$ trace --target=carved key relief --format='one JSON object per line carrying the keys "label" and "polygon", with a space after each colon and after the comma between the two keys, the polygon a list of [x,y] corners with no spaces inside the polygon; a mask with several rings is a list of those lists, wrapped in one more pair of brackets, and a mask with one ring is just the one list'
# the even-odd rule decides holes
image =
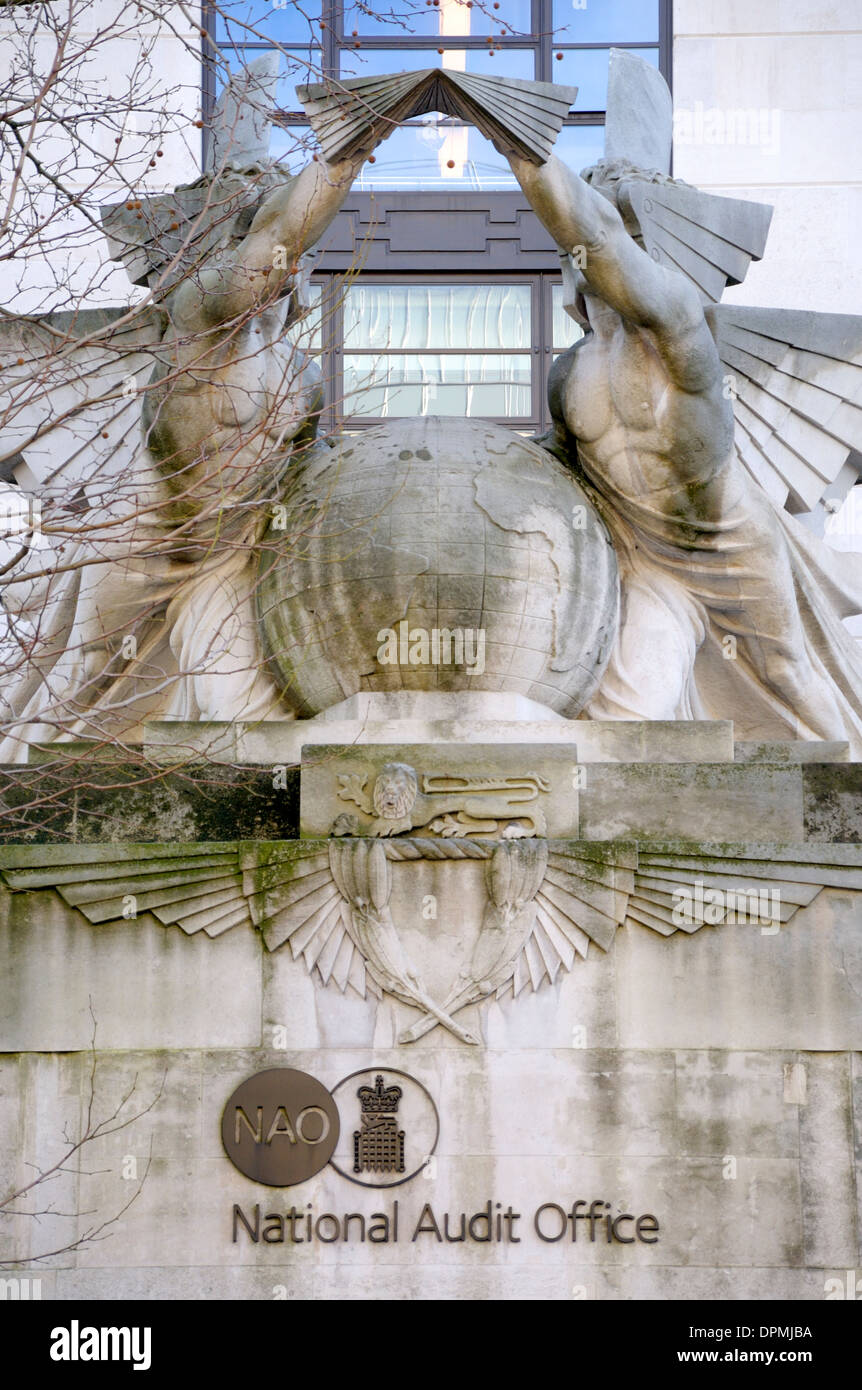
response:
{"label": "carved key relief", "polygon": [[458,838],[505,840],[576,834],[579,822],[575,747],[564,745],[522,745],[515,749],[499,745],[435,745],[339,747],[305,747],[301,781],[301,829],[303,837],[316,836]]}
{"label": "carved key relief", "polygon": [[548,780],[535,773],[499,778],[420,773],[406,763],[388,763],[380,771],[369,790],[369,774],[348,773],[338,775],[338,798],[358,805],[361,815],[342,812],[333,823],[331,834],[339,836],[363,835],[387,837],[421,831],[424,836],[512,839],[546,835],[548,825],[538,797],[551,789]]}

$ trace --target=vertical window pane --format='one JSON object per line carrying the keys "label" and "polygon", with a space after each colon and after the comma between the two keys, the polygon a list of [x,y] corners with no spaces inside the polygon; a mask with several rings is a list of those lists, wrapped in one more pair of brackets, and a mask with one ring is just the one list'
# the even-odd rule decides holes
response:
{"label": "vertical window pane", "polygon": [[583,330],[566,311],[563,306],[563,285],[552,285],[553,324],[552,329],[552,340],[554,352],[558,352],[567,349],[584,336]]}
{"label": "vertical window pane", "polygon": [[646,42],[658,39],[659,29],[658,0],[553,0],[553,24],[556,41],[571,43],[584,42]]}
{"label": "vertical window pane", "polygon": [[347,4],[344,9],[343,32],[349,38],[355,30],[359,35],[377,34],[395,37],[411,35],[430,36],[484,35],[490,33],[531,33],[531,0],[499,0],[499,9],[494,11],[488,3],[487,12],[462,0],[440,0],[439,6],[428,7],[424,0],[368,0],[368,3]]}
{"label": "vertical window pane", "polygon": [[298,5],[290,0],[216,0],[216,41],[239,43],[272,40],[280,44],[305,43],[319,39],[319,24],[315,23],[320,13],[320,0],[314,0]]}
{"label": "vertical window pane", "polygon": [[399,128],[376,148],[374,165],[364,164],[353,187],[358,190],[381,189],[391,190],[426,189],[447,192],[498,190],[516,190],[518,185],[505,158],[473,128],[430,114]]}
{"label": "vertical window pane", "polygon": [[604,156],[605,142],[604,126],[564,126],[561,130],[554,147],[554,153],[577,173],[599,161]]}
{"label": "vertical window pane", "polygon": [[355,285],[348,290],[344,305],[344,336],[347,349],[499,348],[513,349],[530,347],[531,338],[531,292],[528,284],[512,285],[487,284],[442,286],[422,285],[405,286]]}
{"label": "vertical window pane", "polygon": [[[562,60],[555,59],[553,63],[553,80],[559,83],[578,86],[578,95],[573,109],[577,111],[602,111],[606,109],[608,76],[609,49],[573,49],[559,48],[558,52],[563,54]],[[655,49],[637,49],[638,55],[658,68],[659,51]]]}
{"label": "vertical window pane", "polygon": [[310,307],[303,318],[291,324],[284,334],[285,338],[303,351],[313,355],[319,354],[322,348],[322,328],[327,309],[332,308],[324,301],[321,284],[314,284],[307,287],[306,296]]}

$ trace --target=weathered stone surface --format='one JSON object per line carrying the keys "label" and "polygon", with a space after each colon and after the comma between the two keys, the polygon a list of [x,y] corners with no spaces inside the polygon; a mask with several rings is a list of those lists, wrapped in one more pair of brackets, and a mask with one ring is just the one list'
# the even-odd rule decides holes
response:
{"label": "weathered stone surface", "polygon": [[[44,900],[51,920],[80,928],[80,913],[123,957],[122,932],[141,950],[140,930],[156,918],[166,933],[151,942],[168,951],[176,933],[251,943],[258,973],[258,951],[290,951],[332,996],[351,995],[383,1002],[361,1025],[375,1047],[415,1042],[442,1026],[460,1043],[477,1044],[491,1027],[500,1038],[500,1015],[485,1016],[484,1004],[550,993],[595,947],[610,954],[620,927],[645,928],[664,940],[717,935],[715,928],[743,923],[753,939],[787,939],[799,917],[838,931],[838,970],[822,949],[816,963],[843,1046],[847,1045],[841,1001],[859,954],[858,933],[845,939],[842,912],[855,909],[862,884],[862,855],[854,845],[707,844],[684,841],[493,840],[362,836],[305,841],[6,847],[0,850],[0,873],[13,896],[5,898],[22,951],[29,949],[28,926]],[[574,1015],[560,1014],[574,1045],[586,1046],[587,1018],[579,1004]],[[792,1022],[807,1015],[807,1001],[779,999],[775,1017]],[[591,1045],[616,1035],[596,1028],[596,1007],[590,1009]],[[739,963],[723,958],[716,978],[731,982]],[[75,913],[67,919],[56,916],[61,897]],[[717,1017],[726,1025],[734,1013],[723,1001]],[[612,1018],[616,1007],[607,995],[603,1014]],[[721,937],[725,949],[743,938]],[[656,968],[644,957],[644,978]],[[699,1002],[686,984],[686,998]]]}
{"label": "weathered stone surface", "polygon": [[249,723],[159,721],[146,724],[145,748],[148,757],[159,764],[207,758],[241,764],[291,765],[300,762],[302,746],[315,743],[374,744],[392,743],[395,727],[402,743],[495,743],[499,746],[521,744],[576,744],[580,762],[733,762],[733,723],[729,721],[681,721],[569,720],[527,698],[503,692],[400,692],[359,694],[311,719]]}
{"label": "weathered stone surface", "polygon": [[862,1168],[862,1049],[851,1054],[850,1062],[851,1072],[851,1095],[854,1154],[857,1175],[856,1188],[856,1210],[857,1250],[853,1267],[858,1268],[862,1263],[862,1184],[858,1179],[858,1174]]}
{"label": "weathered stone surface", "polygon": [[238,168],[266,161],[269,153],[271,120],[270,113],[275,102],[280,56],[271,50],[258,57],[233,74],[216,103],[209,123],[210,135],[207,164],[207,172],[217,172],[226,162]]}
{"label": "weathered stone surface", "polygon": [[758,840],[767,824],[771,838],[793,842],[804,839],[802,809],[802,777],[799,769],[744,764],[724,766],[640,764],[588,767],[580,796],[581,835],[588,839],[639,838],[693,838],[731,841]]}
{"label": "weathered stone surface", "polygon": [[[90,1094],[90,1085],[77,1057],[23,1055],[0,1057],[0,1183],[4,1196],[30,1185],[37,1169],[48,1172],[69,1149],[66,1135],[80,1135],[82,1099]],[[36,1202],[15,1203],[19,1210],[42,1209],[40,1220],[22,1219],[15,1223],[14,1240],[10,1221],[4,1220],[3,1258],[18,1258],[23,1265],[37,1253],[62,1250],[76,1231],[77,1175],[74,1162],[57,1171],[50,1183],[51,1201],[47,1200],[47,1187],[39,1187]],[[69,1260],[56,1256],[25,1272],[32,1276]]]}
{"label": "weathered stone surface", "polygon": [[187,936],[180,929],[163,927],[146,914],[134,922],[107,923],[95,928],[51,893],[15,894],[0,893],[0,1049],[7,1051],[69,1051],[90,1046],[95,1018],[98,1047],[155,1049],[181,1047],[256,1045],[260,1039],[261,949],[254,933],[231,931],[218,940]]}
{"label": "weathered stone surface", "polygon": [[[51,760],[29,768],[0,767],[0,844],[100,843],[147,840],[169,843],[231,839],[287,838],[299,833],[299,769],[282,768],[277,779],[274,766],[238,767],[209,762],[205,754],[192,766],[158,768],[149,757],[133,764],[119,761],[68,759],[57,753]],[[177,755],[176,747],[171,761],[189,762],[188,749]]]}
{"label": "weathered stone surface", "polygon": [[862,938],[857,897],[826,888],[810,907],[799,910],[789,926],[773,934],[753,923],[704,928],[685,941],[678,936],[664,940],[629,927],[618,933],[615,943],[619,1045],[648,1048],[705,1046],[730,1050],[768,1048],[836,1051],[859,1048],[862,1043]]}
{"label": "weathered stone surface", "polygon": [[385,1262],[385,1257],[376,1261],[372,1277],[364,1266],[311,1267],[296,1259],[296,1250],[280,1257],[272,1249],[265,1267],[222,1265],[190,1268],[139,1267],[60,1270],[43,1277],[43,1297],[64,1300],[149,1299],[157,1288],[159,1298],[175,1300],[216,1299],[358,1302],[423,1301],[432,1286],[435,1300],[450,1302],[607,1300],[759,1302],[823,1301],[828,1278],[844,1279],[845,1271],[764,1266],[759,1268],[668,1266],[653,1269],[616,1267],[598,1270],[570,1258],[567,1266],[550,1268],[520,1260],[471,1268],[426,1264],[414,1270]]}
{"label": "weathered stone surface", "polygon": [[838,1264],[846,1268],[855,1267],[859,1246],[855,1222],[842,1219],[839,1214],[853,1212],[856,1191],[850,1057],[846,1054],[829,1056],[815,1053],[800,1059],[808,1069],[806,1104],[798,1106],[802,1213],[804,1240],[804,1263],[813,1265]]}
{"label": "weathered stone surface", "polygon": [[800,1149],[797,1109],[784,1101],[782,1054],[730,1049],[705,1051],[681,1050],[674,1053],[676,1129],[677,1152],[685,1156],[710,1155],[751,1155],[797,1160]]}
{"label": "weathered stone surface", "polygon": [[[287,506],[289,535],[303,534],[302,553],[274,528],[267,534],[256,601],[271,668],[287,707],[300,716],[313,715],[361,691],[495,691],[520,694],[574,717],[598,687],[616,633],[619,600],[616,561],[605,527],[571,471],[541,447],[487,422],[426,417],[381,426],[304,454]],[[461,654],[450,636],[461,633]]]}
{"label": "weathered stone surface", "polygon": [[462,745],[437,743],[425,745],[304,745],[302,753],[300,835],[313,838],[334,834],[385,835],[406,833],[469,837],[478,830],[489,838],[500,839],[512,834],[565,838],[578,835],[577,749],[573,746]]}
{"label": "weathered stone surface", "polygon": [[334,721],[354,721],[363,724],[397,721],[399,729],[404,722],[430,721],[437,722],[456,721],[468,724],[483,722],[528,724],[540,722],[548,722],[566,729],[570,722],[546,705],[520,694],[503,691],[449,691],[401,690],[386,692],[360,692],[323,711],[318,719],[324,726]]}
{"label": "weathered stone surface", "polygon": [[586,763],[694,763],[707,764],[733,762],[733,724],[730,720],[699,721],[656,721],[594,720],[577,720],[575,740],[578,748],[579,761]]}
{"label": "weathered stone surface", "polygon": [[[130,1192],[121,1172],[129,1157],[153,1157],[140,1194],[106,1240],[54,1259],[49,1297],[275,1297],[277,1285],[291,1298],[362,1296],[360,1280],[396,1299],[440,1296],[584,1298],[824,1297],[825,1280],[853,1265],[839,1214],[845,1211],[852,1144],[848,1116],[849,1057],[799,1056],[823,1076],[810,1135],[796,1125],[796,1106],[781,1112],[782,1058],[774,1052],[722,1053],[700,1050],[639,1052],[593,1049],[438,1054],[411,1069],[436,1098],[441,1116],[440,1140],[429,1178],[370,1193],[327,1169],[296,1190],[264,1189],[235,1172],[220,1147],[218,1118],[237,1081],[268,1066],[291,1066],[313,1072],[329,1087],[369,1061],[365,1049],[288,1050],[185,1051],[156,1057],[124,1051],[99,1060],[96,1089],[101,1106],[114,1106],[133,1084],[138,1117],[130,1126],[91,1145],[78,1197],[89,1217],[115,1214]],[[399,1204],[399,1241],[373,1247],[354,1238],[333,1243],[254,1244],[240,1227],[238,1242],[231,1240],[232,1205],[274,1213],[309,1204],[314,1214],[391,1211]],[[582,1221],[578,1239],[540,1240],[533,1220],[540,1205],[609,1200],[613,1212],[655,1213],[661,1229],[655,1245],[590,1242]],[[440,1221],[480,1211],[490,1199],[521,1213],[516,1243],[439,1243],[428,1230],[411,1240],[426,1202]],[[47,1106],[36,1112],[31,1101],[56,1087],[57,1063],[38,1056],[18,1087],[8,1067],[1,1073],[4,1094],[35,1116],[19,1147],[23,1155],[50,1151],[58,1116]],[[83,1111],[90,1063],[86,1053],[62,1063],[69,1098]],[[806,1175],[819,1166],[820,1237],[813,1242]],[[540,1227],[550,1237],[560,1228],[560,1214],[547,1205]],[[381,1068],[404,1061],[398,1049],[374,1054]]]}
{"label": "weathered stone surface", "polygon": [[845,1272],[836,1269],[766,1266],[760,1268],[718,1267],[713,1265],[706,1267],[688,1266],[655,1270],[618,1268],[594,1273],[588,1297],[623,1301],[634,1300],[685,1301],[698,1302],[714,1300],[723,1303],[822,1301],[826,1295],[827,1280],[836,1277],[843,1281]]}
{"label": "weathered stone surface", "polygon": [[659,72],[637,54],[613,47],[610,54],[608,85],[605,152],[608,159],[623,159],[637,166],[667,174],[670,168],[673,127],[673,103],[667,84]]}
{"label": "weathered stone surface", "polygon": [[859,843],[862,839],[862,765],[855,763],[848,767],[808,766],[803,769],[803,809],[806,837],[815,840],[839,840],[849,843]]}
{"label": "weathered stone surface", "polygon": [[[805,759],[750,759],[727,766],[731,746],[726,733],[709,733],[697,724],[637,725],[562,721],[553,724],[507,726],[529,760],[531,746],[553,742],[570,773],[572,738],[583,777],[580,795],[581,834],[587,838],[636,837],[719,839],[760,838],[766,825],[771,839],[858,843],[862,840],[862,775],[858,765],[808,764]],[[299,831],[299,759],[308,735],[301,721],[238,730],[231,747],[220,748],[225,765],[210,764],[207,744],[227,726],[157,726],[161,743],[147,748],[149,762],[163,764],[156,778],[151,767],[97,762],[91,767],[57,760],[37,767],[0,769],[3,820],[0,843],[105,842],[150,839],[166,842],[290,838]],[[326,743],[352,743],[359,733],[372,735],[370,745],[391,742],[393,726],[307,722]],[[463,725],[420,726],[406,732],[405,746],[462,735]],[[197,748],[185,738],[188,729],[207,732]],[[471,744],[488,738],[492,727],[479,724]],[[169,765],[182,760],[182,770]]]}
{"label": "weathered stone surface", "polygon": [[793,763],[845,763],[849,761],[849,746],[847,742],[792,741],[760,743],[742,740],[734,743],[734,760],[738,762],[778,764]]}

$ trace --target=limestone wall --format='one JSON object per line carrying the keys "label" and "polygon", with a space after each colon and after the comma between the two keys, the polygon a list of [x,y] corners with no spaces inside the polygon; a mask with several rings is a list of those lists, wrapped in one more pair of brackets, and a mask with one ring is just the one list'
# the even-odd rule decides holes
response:
{"label": "limestone wall", "polygon": [[[84,1214],[18,1221],[14,1234],[22,1275],[39,1275],[42,1298],[205,1297],[297,1298],[820,1299],[862,1261],[854,1153],[862,1128],[862,949],[857,894],[829,888],[776,933],[743,923],[664,938],[631,922],[606,953],[593,946],[555,986],[468,1010],[485,1043],[471,1048],[437,1029],[411,1047],[394,1046],[406,1006],[322,988],[286,947],[269,955],[255,930],[239,927],[212,941],[151,919],[94,927],[51,892],[1,894],[0,1119],[3,1188],[56,1161],[65,1133],[82,1134],[92,1093],[97,1116],[140,1114],[131,1125],[95,1142],[49,1192],[54,1210]],[[358,1067],[389,1066],[407,1070],[428,1088],[440,1113],[440,1141],[428,1175],[378,1193],[355,1186],[329,1169],[295,1189],[266,1189],[237,1173],[222,1150],[219,1128],[225,1102],[242,1079],[274,1065],[297,1067],[331,1087]],[[241,1222],[232,1240],[235,1203],[247,1217],[288,1211],[392,1216],[398,1201],[398,1241],[253,1242]],[[656,1243],[590,1243],[582,1222],[577,1241],[552,1239],[577,1199],[610,1201],[613,1212],[652,1213],[660,1225]],[[484,1210],[489,1200],[520,1214],[519,1241],[440,1243],[428,1229],[411,1239],[428,1202],[438,1224]],[[61,1247],[106,1220],[105,1238],[34,1268],[26,1255]],[[92,1084],[89,1045],[96,1019],[97,1067]],[[476,894],[460,888],[464,916]]]}
{"label": "limestone wall", "polygon": [[706,190],[775,204],[767,256],[752,267],[743,285],[725,295],[729,302],[851,313],[862,310],[862,269],[857,231],[862,213],[862,149],[859,137],[862,118],[862,11],[855,0],[674,0],[673,86],[677,125],[674,152],[674,173]]}

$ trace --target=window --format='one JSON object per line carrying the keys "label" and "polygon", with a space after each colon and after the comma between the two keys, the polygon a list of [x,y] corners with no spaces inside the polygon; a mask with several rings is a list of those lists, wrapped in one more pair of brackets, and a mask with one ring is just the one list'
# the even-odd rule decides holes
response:
{"label": "window", "polygon": [[343,414],[347,417],[383,418],[424,414],[492,417],[529,420],[532,414],[531,387],[531,284],[498,281],[481,283],[355,284],[346,293],[343,309]]}
{"label": "window", "polygon": [[[304,162],[314,144],[293,88],[300,83],[433,67],[566,83],[578,87],[578,95],[557,142],[560,155],[578,169],[602,157],[609,46],[633,48],[667,72],[669,61],[669,0],[397,0],[374,0],[346,5],[310,0],[301,6],[289,0],[213,0],[208,6],[208,28],[220,56],[216,70],[208,75],[213,93],[228,70],[276,46],[283,54],[279,101],[283,114],[272,152],[289,164]],[[378,148],[375,163],[365,165],[357,185],[361,189],[505,190],[516,187],[507,163],[478,131],[454,119],[430,113],[407,122]]]}
{"label": "window", "polygon": [[[557,250],[537,223],[506,162],[477,131],[455,119],[429,114],[406,122],[375,151],[375,163],[365,165],[319,263],[314,313],[294,330],[301,345],[322,359],[328,383],[324,428],[361,428],[390,418],[424,413],[489,418],[526,432],[548,428],[547,379],[552,360],[582,335],[564,309]],[[276,47],[280,50],[279,128],[273,132],[272,155],[294,168],[307,161],[315,142],[293,91],[301,83],[432,67],[567,83],[579,89],[556,143],[557,153],[578,171],[603,156],[609,47],[634,48],[669,77],[671,0],[370,0],[336,4],[326,0],[220,0],[205,6],[210,47],[219,59],[205,69],[211,103],[228,70]],[[365,268],[356,276],[357,252]]]}
{"label": "window", "polygon": [[579,339],[582,332],[562,307],[562,286],[549,275],[470,276],[447,275],[443,277],[390,277],[366,275],[347,283],[340,278],[322,276],[312,313],[295,332],[295,341],[309,352],[327,342],[327,426],[363,427],[396,417],[429,414],[488,418],[530,431],[548,425],[546,404],[547,372],[555,355]]}

